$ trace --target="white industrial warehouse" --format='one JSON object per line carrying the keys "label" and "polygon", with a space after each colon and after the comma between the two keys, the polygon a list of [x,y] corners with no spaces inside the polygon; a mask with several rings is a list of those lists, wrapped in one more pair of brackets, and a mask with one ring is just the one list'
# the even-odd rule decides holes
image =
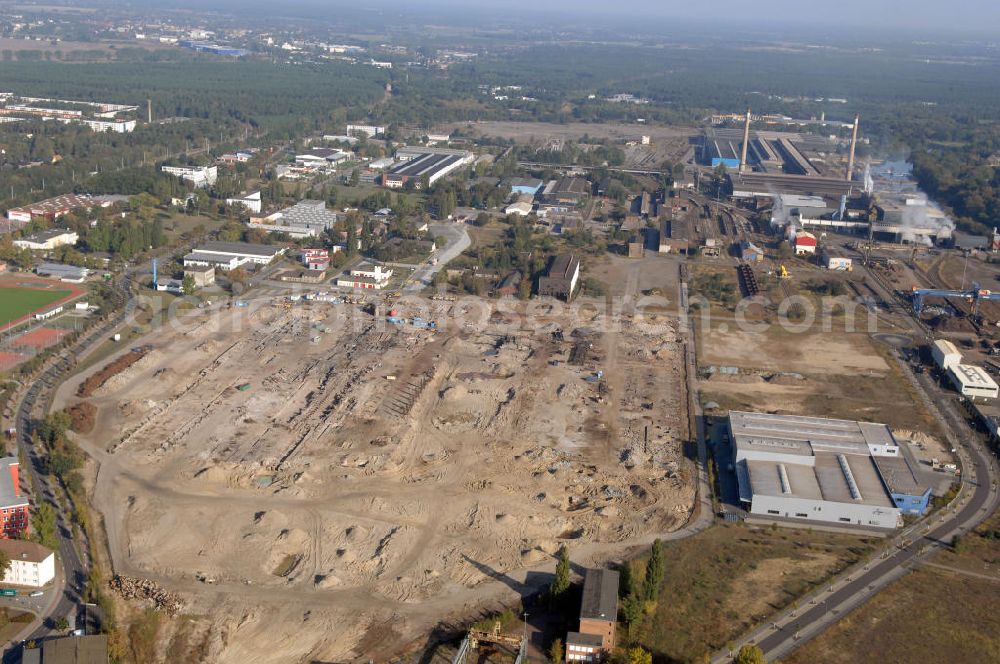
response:
{"label": "white industrial warehouse", "polygon": [[898,443],[888,427],[882,424],[808,417],[733,411],[728,418],[741,503],[752,515],[780,520],[813,521],[848,526],[895,528],[901,525],[903,513],[921,514],[926,510],[931,490],[918,476],[917,463],[908,449]]}
{"label": "white industrial warehouse", "polygon": [[285,248],[277,245],[264,245],[234,242],[206,242],[196,248],[184,257],[184,268],[194,266],[203,267],[215,267],[221,269],[230,270],[245,264],[267,265],[275,258],[284,253]]}
{"label": "white industrial warehouse", "polygon": [[946,340],[935,340],[931,346],[931,354],[934,361],[942,371],[946,371],[955,388],[964,396],[974,399],[996,399],[1000,394],[1000,385],[981,367],[964,363],[962,354],[953,342]]}

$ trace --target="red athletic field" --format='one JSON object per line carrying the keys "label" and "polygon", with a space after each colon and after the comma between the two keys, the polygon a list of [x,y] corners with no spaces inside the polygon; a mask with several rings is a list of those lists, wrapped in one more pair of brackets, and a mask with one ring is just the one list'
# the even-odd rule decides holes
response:
{"label": "red athletic field", "polygon": [[29,347],[39,350],[47,348],[56,344],[68,331],[57,329],[44,327],[40,327],[14,338],[10,343],[11,347]]}
{"label": "red athletic field", "polygon": [[6,371],[12,369],[26,359],[26,356],[16,353],[0,351],[0,371]]}

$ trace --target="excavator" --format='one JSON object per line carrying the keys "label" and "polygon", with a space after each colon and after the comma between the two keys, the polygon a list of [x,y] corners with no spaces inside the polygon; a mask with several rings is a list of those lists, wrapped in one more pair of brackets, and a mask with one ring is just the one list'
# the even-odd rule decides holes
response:
{"label": "excavator", "polygon": [[783,264],[779,266],[778,274],[778,278],[783,280],[792,278],[786,267]]}

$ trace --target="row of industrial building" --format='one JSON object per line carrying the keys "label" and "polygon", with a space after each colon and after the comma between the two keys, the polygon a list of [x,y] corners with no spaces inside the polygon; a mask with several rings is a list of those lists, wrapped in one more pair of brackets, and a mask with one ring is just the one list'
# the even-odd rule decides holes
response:
{"label": "row of industrial building", "polygon": [[731,466],[736,475],[740,502],[751,515],[759,518],[821,523],[868,528],[892,529],[902,525],[904,514],[925,514],[931,495],[931,487],[906,442],[897,440],[889,427],[883,424],[812,417],[731,411],[729,415],[727,429],[732,451]]}
{"label": "row of industrial building", "polygon": [[[138,106],[106,103],[18,96],[11,93],[0,94],[0,116],[13,120],[32,118],[82,125],[96,132],[130,133],[138,126],[135,119],[121,117],[122,114],[138,111]],[[45,106],[41,104],[56,105],[60,108]]]}

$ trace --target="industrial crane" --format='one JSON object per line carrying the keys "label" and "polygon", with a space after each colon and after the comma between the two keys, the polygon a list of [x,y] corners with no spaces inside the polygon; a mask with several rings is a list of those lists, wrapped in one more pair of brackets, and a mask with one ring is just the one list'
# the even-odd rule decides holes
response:
{"label": "industrial crane", "polygon": [[967,290],[921,289],[914,287],[911,292],[914,310],[918,315],[921,311],[924,297],[931,296],[950,298],[961,298],[972,302],[973,306],[972,316],[977,316],[980,301],[987,300],[1000,300],[1000,292],[994,292],[987,289],[981,289],[978,284],[973,284],[971,289]]}

